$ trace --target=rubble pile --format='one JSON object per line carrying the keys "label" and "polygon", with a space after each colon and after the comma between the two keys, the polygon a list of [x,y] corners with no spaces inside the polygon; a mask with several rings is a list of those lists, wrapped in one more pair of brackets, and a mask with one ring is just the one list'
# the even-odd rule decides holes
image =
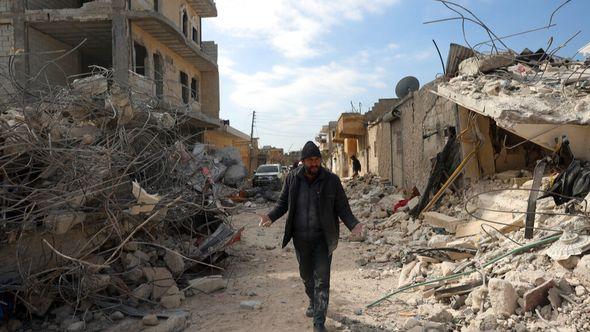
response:
{"label": "rubble pile", "polygon": [[48,92],[24,91],[3,102],[0,112],[0,320],[6,321],[10,330],[20,323],[18,319],[43,316],[50,319],[29,321],[25,327],[35,330],[96,331],[128,316],[142,318],[146,326],[159,324],[158,318],[168,318],[161,323],[162,331],[175,330],[187,322],[186,314],[161,310],[178,308],[186,295],[193,295],[190,280],[205,269],[220,270],[215,264],[224,257],[224,248],[238,239],[240,233],[229,224],[227,212],[222,203],[227,196],[235,193],[247,174],[238,154],[230,149],[214,151],[196,142],[199,133],[186,109],[163,109],[152,97],[139,95],[111,81],[111,72],[99,69],[92,76],[74,81],[70,88],[56,88]]}
{"label": "rubble pile", "polygon": [[[451,330],[472,331],[490,330],[541,331],[552,329],[567,331],[589,330],[590,287],[589,268],[590,238],[587,234],[590,227],[587,204],[590,198],[569,200],[569,204],[562,204],[550,196],[537,200],[534,239],[525,239],[524,224],[532,180],[520,181],[531,173],[525,170],[497,174],[471,186],[454,195],[445,195],[436,208],[415,219],[410,216],[406,207],[393,214],[393,205],[413,195],[382,183],[378,178],[370,177],[349,181],[346,186],[353,210],[367,226],[368,233],[359,247],[363,257],[356,261],[364,277],[391,282],[392,291],[368,306],[366,313],[375,317],[392,330],[421,331],[425,329],[441,331]],[[554,174],[543,178],[543,190],[549,190],[558,175]],[[392,315],[385,300],[392,301],[397,315]]]}
{"label": "rubble pile", "polygon": [[590,74],[587,63],[565,59],[550,55],[541,49],[534,53],[526,49],[520,54],[507,53],[490,55],[479,54],[460,63],[458,76],[452,78],[447,82],[441,82],[438,89],[442,91],[450,90],[456,92],[460,96],[465,96],[475,100],[482,105],[486,105],[485,110],[494,113],[490,115],[501,124],[510,127],[511,123],[520,120],[534,121],[540,123],[571,123],[586,124],[590,123]]}

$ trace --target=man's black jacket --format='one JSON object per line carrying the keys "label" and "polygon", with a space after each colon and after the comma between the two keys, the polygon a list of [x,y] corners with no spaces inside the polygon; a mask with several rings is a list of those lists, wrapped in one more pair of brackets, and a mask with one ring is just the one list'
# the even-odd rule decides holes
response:
{"label": "man's black jacket", "polygon": [[[349,203],[340,180],[338,176],[323,168],[321,171],[325,177],[321,183],[319,198],[319,218],[330,254],[334,251],[338,245],[339,233],[339,217],[350,231],[359,223],[354,216],[350,208]],[[288,212],[282,246],[285,247],[293,237],[294,217],[295,209],[304,207],[297,207],[296,204],[301,177],[297,175],[304,172],[304,168],[300,167],[290,172],[285,180],[281,194],[273,210],[268,215],[273,222],[281,217]]]}

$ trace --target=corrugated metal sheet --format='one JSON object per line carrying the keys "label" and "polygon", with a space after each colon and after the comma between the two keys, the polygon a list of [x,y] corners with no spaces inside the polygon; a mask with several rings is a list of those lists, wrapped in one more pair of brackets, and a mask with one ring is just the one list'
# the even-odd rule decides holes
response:
{"label": "corrugated metal sheet", "polygon": [[447,60],[445,76],[450,78],[456,76],[460,62],[470,57],[474,56],[474,52],[469,48],[457,44],[451,43]]}

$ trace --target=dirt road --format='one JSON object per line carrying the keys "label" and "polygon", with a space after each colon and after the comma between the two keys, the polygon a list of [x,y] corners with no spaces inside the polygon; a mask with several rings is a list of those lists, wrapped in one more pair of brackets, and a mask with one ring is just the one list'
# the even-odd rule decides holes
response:
{"label": "dirt road", "polygon": [[[312,329],[312,321],[303,314],[308,304],[303,285],[299,277],[297,262],[292,244],[282,250],[280,246],[285,222],[284,217],[267,229],[259,228],[256,212],[265,213],[269,208],[259,208],[258,211],[252,210],[243,212],[233,217],[233,224],[237,227],[245,227],[241,242],[233,246],[230,252],[231,256],[226,264],[227,270],[222,273],[228,281],[227,288],[223,291],[210,295],[199,294],[187,300],[186,305],[192,312],[193,321],[190,330],[199,331],[307,331]],[[338,248],[334,254],[332,266],[329,318],[326,325],[329,331],[378,331],[383,329],[376,327],[387,325],[385,321],[390,313],[373,310],[358,315],[358,309],[362,309],[365,305],[393,288],[397,285],[397,276],[392,276],[378,279],[362,278],[366,271],[361,270],[355,261],[361,257],[360,244],[341,240]],[[240,309],[240,301],[261,301],[260,309]],[[341,238],[347,236],[348,230],[343,226]]]}

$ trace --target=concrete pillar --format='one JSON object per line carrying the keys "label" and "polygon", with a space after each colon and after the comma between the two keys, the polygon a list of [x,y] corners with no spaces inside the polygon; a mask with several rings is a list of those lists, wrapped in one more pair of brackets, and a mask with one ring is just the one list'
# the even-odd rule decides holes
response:
{"label": "concrete pillar", "polygon": [[28,47],[27,26],[24,15],[25,11],[25,1],[19,0],[11,0],[11,8],[13,24],[14,38],[14,45],[15,49],[20,50],[25,53],[25,55],[16,56],[14,60],[14,74],[17,81],[23,88],[26,88],[26,82],[29,76],[29,57],[26,53],[28,52]]}
{"label": "concrete pillar", "polygon": [[127,10],[127,0],[112,0],[113,11],[112,34],[113,72],[114,78],[120,85],[125,87],[129,86],[129,72],[131,68],[131,57],[130,53],[132,44],[129,23],[125,15],[125,11]]}

